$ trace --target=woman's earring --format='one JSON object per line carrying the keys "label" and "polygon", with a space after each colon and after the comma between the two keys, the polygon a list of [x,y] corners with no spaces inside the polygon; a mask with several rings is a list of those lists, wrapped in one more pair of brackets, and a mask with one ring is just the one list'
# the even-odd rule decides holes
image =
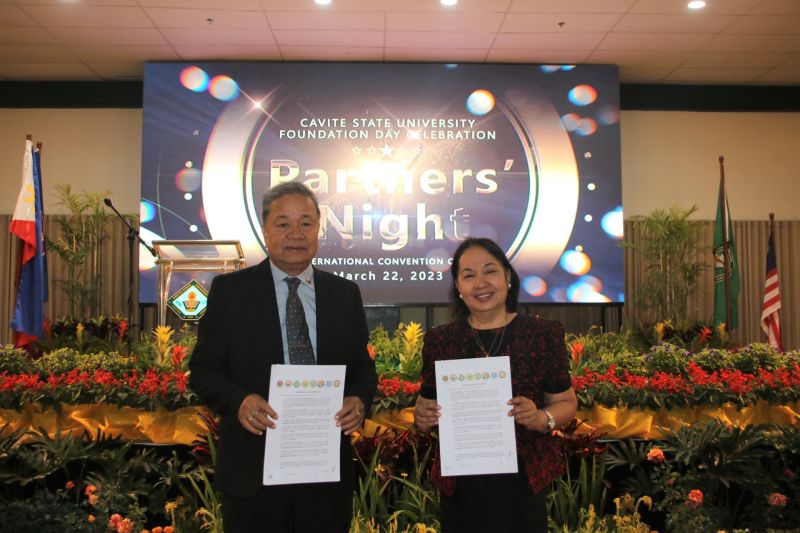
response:
{"label": "woman's earring", "polygon": [[511,283],[509,282],[507,286],[508,289],[512,288],[511,287]]}
{"label": "woman's earring", "polygon": [[462,294],[458,293],[460,294],[458,295],[460,299],[464,299],[463,298]]}

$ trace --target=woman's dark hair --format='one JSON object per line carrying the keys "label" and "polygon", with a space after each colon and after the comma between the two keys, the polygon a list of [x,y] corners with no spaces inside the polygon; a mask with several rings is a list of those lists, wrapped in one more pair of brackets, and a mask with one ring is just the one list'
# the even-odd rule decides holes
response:
{"label": "woman's dark hair", "polygon": [[460,268],[460,258],[469,248],[482,248],[497,260],[508,274],[510,279],[510,287],[507,294],[506,303],[506,311],[515,312],[517,308],[520,285],[519,276],[502,250],[495,242],[487,238],[481,238],[469,237],[462,242],[456,250],[453,257],[451,268],[452,282],[450,298],[452,314],[457,318],[465,318],[470,314],[469,310],[460,297],[456,284]]}

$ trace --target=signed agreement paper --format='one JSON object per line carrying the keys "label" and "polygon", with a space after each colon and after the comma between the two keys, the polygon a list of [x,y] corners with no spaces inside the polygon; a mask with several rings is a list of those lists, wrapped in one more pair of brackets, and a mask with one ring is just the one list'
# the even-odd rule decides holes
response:
{"label": "signed agreement paper", "polygon": [[334,416],[342,408],[345,374],[345,365],[272,365],[268,402],[279,415],[275,430],[267,430],[263,479],[263,485],[274,485],[340,481],[340,451],[341,429],[336,426]]}
{"label": "signed agreement paper", "polygon": [[439,421],[439,438],[442,476],[451,476],[518,472],[514,419],[507,415],[511,408],[507,403],[512,397],[512,393],[509,356],[497,357],[436,361],[435,366],[437,401],[441,406],[441,417]]}

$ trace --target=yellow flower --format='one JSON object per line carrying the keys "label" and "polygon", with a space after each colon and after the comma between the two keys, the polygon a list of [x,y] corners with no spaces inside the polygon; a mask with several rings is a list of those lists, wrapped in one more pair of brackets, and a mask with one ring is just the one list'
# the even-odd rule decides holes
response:
{"label": "yellow flower", "polygon": [[76,326],[76,337],[79,344],[83,342],[83,336],[85,328],[83,324],[79,322]]}
{"label": "yellow flower", "polygon": [[648,509],[651,509],[652,507],[653,502],[651,497],[647,495],[640,497],[639,501],[645,505],[646,505]]}
{"label": "yellow flower", "polygon": [[665,328],[665,324],[661,322],[659,322],[653,327],[656,331],[658,340],[661,341],[663,338]]}
{"label": "yellow flower", "polygon": [[155,335],[157,344],[156,348],[161,362],[165,361],[168,355],[169,347],[169,343],[174,331],[170,326],[159,326],[155,328],[154,336]]}
{"label": "yellow flower", "polygon": [[716,328],[719,336],[724,341],[727,337],[727,327],[726,323],[719,323]]}
{"label": "yellow flower", "polygon": [[176,510],[179,504],[175,501],[170,501],[165,503],[165,511],[166,513],[170,513]]}

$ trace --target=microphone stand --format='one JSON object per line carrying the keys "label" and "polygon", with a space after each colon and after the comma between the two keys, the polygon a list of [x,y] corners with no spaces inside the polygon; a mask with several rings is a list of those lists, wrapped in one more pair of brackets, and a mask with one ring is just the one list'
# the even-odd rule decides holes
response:
{"label": "microphone stand", "polygon": [[157,257],[156,252],[152,246],[147,243],[141,238],[137,229],[132,226],[128,219],[123,216],[115,207],[110,198],[104,198],[104,204],[110,208],[115,214],[128,228],[128,233],[127,237],[129,252],[129,291],[127,303],[127,313],[129,329],[127,340],[127,345],[128,355],[131,355],[131,333],[134,329],[132,320],[133,312],[133,299],[135,267],[134,262],[134,245],[136,240],[146,248],[151,253],[153,257]]}

